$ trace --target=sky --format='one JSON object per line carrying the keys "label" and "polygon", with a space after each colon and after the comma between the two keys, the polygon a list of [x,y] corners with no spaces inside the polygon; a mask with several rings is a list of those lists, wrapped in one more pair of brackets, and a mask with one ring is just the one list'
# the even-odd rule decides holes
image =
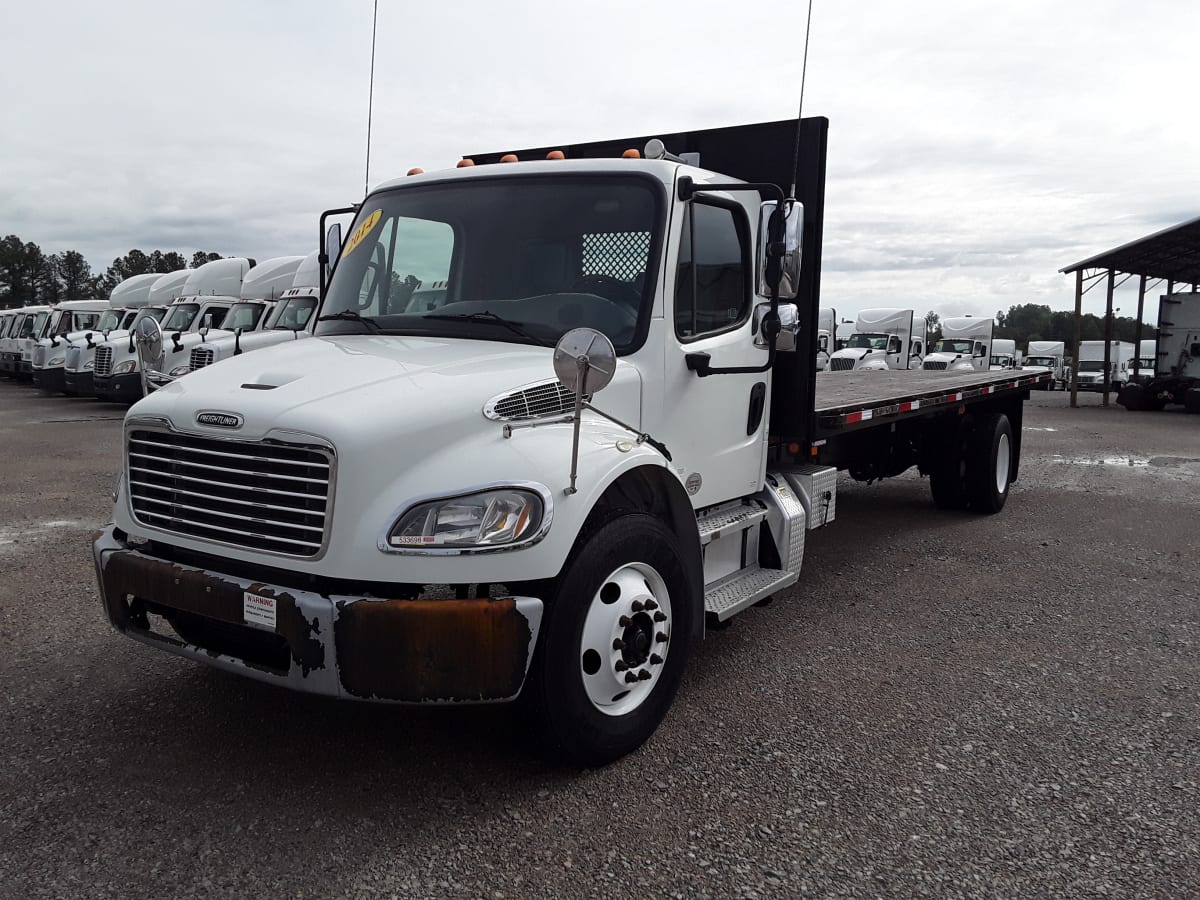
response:
{"label": "sky", "polygon": [[[315,250],[320,211],[361,200],[364,189],[420,165],[428,171],[451,166],[464,153],[687,130],[793,117],[799,102],[806,5],[802,2],[689,3],[595,2],[422,3],[379,0],[370,173],[364,173],[372,28],[372,0],[154,2],[57,0],[38,4],[8,4],[0,37],[0,232],[36,242],[48,253],[78,248],[98,272],[129,249],[206,250],[261,259]],[[1194,114],[1195,36],[1200,33],[1200,4],[1170,0],[833,2],[814,0],[803,113],[830,118],[821,302],[849,319],[862,307],[894,306],[949,315],[988,315],[1022,302],[1072,308],[1074,283],[1059,268],[1200,214],[1200,122]],[[1116,290],[1122,316],[1136,312],[1135,279]],[[1084,311],[1104,310],[1102,284],[1084,296]]]}

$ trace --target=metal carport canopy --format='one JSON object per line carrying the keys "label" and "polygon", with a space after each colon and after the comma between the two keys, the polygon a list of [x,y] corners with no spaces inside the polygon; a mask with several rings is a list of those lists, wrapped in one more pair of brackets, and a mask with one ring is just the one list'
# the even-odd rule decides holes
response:
{"label": "metal carport canopy", "polygon": [[[1077,406],[1079,354],[1083,285],[1086,270],[1088,279],[1107,272],[1107,289],[1104,371],[1109,368],[1113,295],[1116,272],[1140,276],[1137,317],[1137,341],[1140,347],[1145,292],[1148,280],[1162,280],[1168,282],[1168,291],[1177,283],[1191,284],[1194,290],[1200,279],[1200,216],[1096,255],[1061,269],[1062,274],[1076,274],[1074,359],[1071,382],[1071,407]],[[1103,396],[1103,405],[1108,406],[1107,384]]]}

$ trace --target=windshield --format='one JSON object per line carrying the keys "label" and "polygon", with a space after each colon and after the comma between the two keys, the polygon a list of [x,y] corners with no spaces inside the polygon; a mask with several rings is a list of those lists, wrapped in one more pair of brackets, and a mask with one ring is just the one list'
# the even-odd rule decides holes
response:
{"label": "windshield", "polygon": [[994,365],[1007,367],[1012,364],[1012,357],[1008,355],[993,355],[990,359],[990,365]]}
{"label": "windshield", "polygon": [[[251,331],[255,329],[267,306],[262,303],[238,303],[230,307],[221,325],[222,329],[233,330],[240,328],[244,331]],[[207,310],[205,315],[212,315],[214,328],[217,320],[216,310]]]}
{"label": "windshield", "polygon": [[1134,366],[1140,369],[1153,369],[1156,364],[1156,360],[1153,358],[1139,358],[1141,359],[1136,359],[1129,365]]}
{"label": "windshield", "polygon": [[96,326],[96,330],[102,331],[116,329],[119,325],[124,314],[122,310],[110,310],[104,312],[101,316]]}
{"label": "windshield", "polygon": [[1103,361],[1097,360],[1085,360],[1080,362],[1079,371],[1086,372],[1102,372],[1104,369]]}
{"label": "windshield", "polygon": [[886,350],[888,342],[888,335],[884,334],[855,333],[846,344],[847,348],[862,348],[874,350]]}
{"label": "windshield", "polygon": [[1055,357],[1043,356],[1035,356],[1031,357],[1026,357],[1024,361],[1024,366],[1037,366],[1051,368],[1056,367],[1057,363]]}
{"label": "windshield", "polygon": [[65,310],[55,310],[51,315],[49,327],[46,332],[47,336],[51,335],[55,335],[66,332],[70,323],[70,316],[65,314]]}
{"label": "windshield", "polygon": [[162,323],[163,330],[170,330],[185,331],[189,329],[200,308],[199,304],[193,303],[177,304],[170,307],[170,312]]}
{"label": "windshield", "polygon": [[301,330],[306,326],[315,308],[316,302],[316,297],[297,297],[286,300],[271,325],[272,329],[285,330]]}
{"label": "windshield", "polygon": [[29,334],[25,336],[39,337],[42,335],[44,327],[48,318],[48,313],[41,312],[32,317],[32,327]]}
{"label": "windshield", "polygon": [[932,347],[932,352],[950,353],[959,354],[972,354],[973,342],[970,340],[961,340],[943,339],[935,342]]}
{"label": "windshield", "polygon": [[317,327],[317,334],[373,333],[423,335],[550,344],[571,328],[590,326],[606,334],[621,353],[634,349],[640,321],[647,321],[653,290],[653,269],[661,214],[658,192],[644,179],[628,177],[587,180],[554,177],[492,179],[400,189],[368,198],[343,249]]}

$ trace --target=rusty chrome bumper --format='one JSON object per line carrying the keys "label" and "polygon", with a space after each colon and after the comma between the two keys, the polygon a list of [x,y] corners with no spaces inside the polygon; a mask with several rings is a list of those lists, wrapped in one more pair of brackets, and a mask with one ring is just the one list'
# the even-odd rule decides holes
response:
{"label": "rusty chrome bumper", "polygon": [[[110,524],[94,543],[94,555],[103,606],[112,625],[126,636],[173,653],[262,681],[301,691],[355,699],[415,703],[491,702],[513,699],[520,691],[533,655],[543,611],[542,600],[530,597],[394,600],[311,592],[253,581],[160,558],[130,546]],[[274,627],[246,620],[246,594],[274,601]]]}

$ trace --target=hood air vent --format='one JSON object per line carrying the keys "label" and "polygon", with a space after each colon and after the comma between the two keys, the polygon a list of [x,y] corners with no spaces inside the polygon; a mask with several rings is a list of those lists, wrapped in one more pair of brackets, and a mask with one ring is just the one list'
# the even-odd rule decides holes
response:
{"label": "hood air vent", "polygon": [[484,405],[483,412],[487,418],[500,421],[511,421],[532,419],[571,413],[574,409],[574,392],[554,379],[525,386],[492,398]]}

